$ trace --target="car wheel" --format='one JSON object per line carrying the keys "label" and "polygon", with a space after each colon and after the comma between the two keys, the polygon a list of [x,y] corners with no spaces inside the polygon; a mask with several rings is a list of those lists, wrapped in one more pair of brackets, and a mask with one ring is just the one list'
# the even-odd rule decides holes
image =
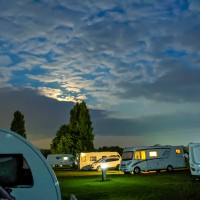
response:
{"label": "car wheel", "polygon": [[133,174],[139,174],[140,172],[140,168],[139,167],[135,167],[133,172],[135,173]]}
{"label": "car wheel", "polygon": [[97,168],[97,171],[101,171],[101,167],[99,165]]}
{"label": "car wheel", "polygon": [[116,167],[116,170],[119,170],[119,163]]}

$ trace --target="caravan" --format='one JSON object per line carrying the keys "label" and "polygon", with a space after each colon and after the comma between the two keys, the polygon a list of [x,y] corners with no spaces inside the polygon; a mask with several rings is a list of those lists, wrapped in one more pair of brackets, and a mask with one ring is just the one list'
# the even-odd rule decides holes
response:
{"label": "caravan", "polygon": [[183,146],[171,146],[165,145],[167,146],[151,146],[143,147],[125,148],[122,155],[122,159],[120,165],[120,170],[124,172],[125,174],[130,173],[138,174],[142,171],[151,171],[155,170],[158,171],[162,170],[166,170],[170,172],[174,170],[172,169],[179,168],[184,168],[186,167]]}
{"label": "caravan", "polygon": [[189,162],[191,174],[195,176],[200,176],[200,143],[189,143],[188,148],[189,146]]}
{"label": "caravan", "polygon": [[17,133],[7,130],[0,130],[0,199],[5,199],[36,200],[42,200],[46,199],[51,200],[61,200],[61,195],[58,181],[53,171],[40,151],[36,148],[29,142]]}
{"label": "caravan", "polygon": [[83,153],[78,153],[76,156],[76,164],[77,164],[79,169],[82,170],[90,170],[91,168],[91,164],[92,164],[96,161],[102,158],[113,157],[120,157],[119,153],[117,152],[84,152],[86,153],[81,152]]}
{"label": "caravan", "polygon": [[74,160],[74,156],[70,154],[48,154],[47,157],[47,161],[49,164],[50,165],[53,167],[58,167],[71,166],[73,165],[75,161]]}

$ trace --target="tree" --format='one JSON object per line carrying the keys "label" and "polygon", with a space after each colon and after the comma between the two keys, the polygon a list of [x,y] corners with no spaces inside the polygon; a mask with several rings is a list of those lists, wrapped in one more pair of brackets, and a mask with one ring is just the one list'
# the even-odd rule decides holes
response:
{"label": "tree", "polygon": [[14,114],[14,118],[11,124],[11,126],[10,130],[15,132],[24,137],[25,138],[26,138],[26,134],[25,125],[24,115],[19,111],[16,111]]}
{"label": "tree", "polygon": [[98,150],[100,152],[110,151],[113,152],[118,152],[121,156],[123,152],[123,148],[122,148],[118,146],[112,146],[108,147],[104,146],[103,147],[99,147]]}
{"label": "tree", "polygon": [[73,108],[70,112],[70,120],[69,125],[62,125],[59,130],[56,134],[56,136],[52,141],[51,148],[51,152],[54,153],[70,153],[74,155],[77,153],[84,151],[84,152],[93,151],[94,149],[93,141],[94,139],[92,123],[89,112],[85,103],[86,102],[82,102],[80,103],[76,103]]}
{"label": "tree", "polygon": [[61,138],[67,136],[65,135],[69,134],[69,126],[67,125],[62,125],[58,131],[57,130],[56,137],[52,140],[51,147],[51,153],[58,153],[58,148],[59,148],[61,147],[57,147],[61,145],[62,144],[59,144],[61,140]]}
{"label": "tree", "polygon": [[77,152],[81,152],[82,151],[87,152],[92,151],[94,150],[93,139],[94,141],[93,128],[91,118],[85,102],[84,101],[80,103],[76,103],[74,107],[70,112],[70,117],[69,130],[74,140],[74,145],[77,145]]}

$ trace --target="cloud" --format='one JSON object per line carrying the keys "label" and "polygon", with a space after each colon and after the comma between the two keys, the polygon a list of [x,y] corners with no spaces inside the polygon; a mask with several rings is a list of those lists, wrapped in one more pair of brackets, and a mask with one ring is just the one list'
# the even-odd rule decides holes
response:
{"label": "cloud", "polygon": [[140,83],[128,82],[120,83],[117,85],[125,91],[120,94],[121,99],[122,98],[129,98],[127,99],[134,98],[143,97],[147,99],[151,99],[156,101],[177,102],[199,102],[200,98],[200,96],[198,92],[197,92],[200,88],[200,73],[199,69],[194,69],[174,68],[160,77],[158,77],[153,83],[145,82]]}
{"label": "cloud", "polygon": [[3,66],[8,65],[12,63],[12,61],[9,56],[5,55],[6,56],[0,56],[0,65],[5,65]]}
{"label": "cloud", "polygon": [[[32,120],[31,116],[36,117],[34,126],[29,122],[28,127],[32,130],[30,136],[35,142],[39,140],[32,134],[48,136],[48,141],[60,124],[54,117],[60,114],[53,114],[57,107],[57,111],[66,106],[68,111],[75,101],[86,100],[91,112],[95,113],[94,118],[95,134],[99,136],[109,135],[114,136],[122,134],[128,136],[133,135],[139,137],[155,132],[163,132],[165,128],[170,132],[179,128],[183,131],[180,119],[184,122],[185,129],[192,129],[187,125],[187,121],[197,127],[195,109],[200,99],[199,92],[199,53],[200,49],[199,34],[199,1],[175,1],[165,2],[157,0],[151,2],[147,0],[139,1],[96,1],[90,0],[80,1],[72,0],[64,1],[60,0],[22,1],[8,1],[0,1],[0,22],[1,26],[0,33],[0,92],[4,95],[1,100],[4,112],[8,113],[10,117],[3,122],[8,125],[12,114],[18,107],[24,111],[28,119]],[[41,121],[37,119],[36,110],[45,112],[41,116]],[[195,124],[181,116],[182,114],[194,119]],[[62,110],[61,122],[65,121],[66,113]],[[27,111],[29,103],[32,102],[34,110]],[[53,119],[48,130],[48,120],[51,115]],[[51,114],[45,114],[48,110]]]}

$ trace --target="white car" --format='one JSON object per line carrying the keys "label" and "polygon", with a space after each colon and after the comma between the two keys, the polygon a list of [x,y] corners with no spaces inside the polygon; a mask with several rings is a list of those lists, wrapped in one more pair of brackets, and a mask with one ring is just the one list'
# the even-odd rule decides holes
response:
{"label": "white car", "polygon": [[115,156],[117,157],[109,157],[101,159],[98,160],[91,165],[91,169],[94,170],[102,171],[101,170],[102,168],[111,169],[117,169],[118,171],[121,160],[121,157]]}

